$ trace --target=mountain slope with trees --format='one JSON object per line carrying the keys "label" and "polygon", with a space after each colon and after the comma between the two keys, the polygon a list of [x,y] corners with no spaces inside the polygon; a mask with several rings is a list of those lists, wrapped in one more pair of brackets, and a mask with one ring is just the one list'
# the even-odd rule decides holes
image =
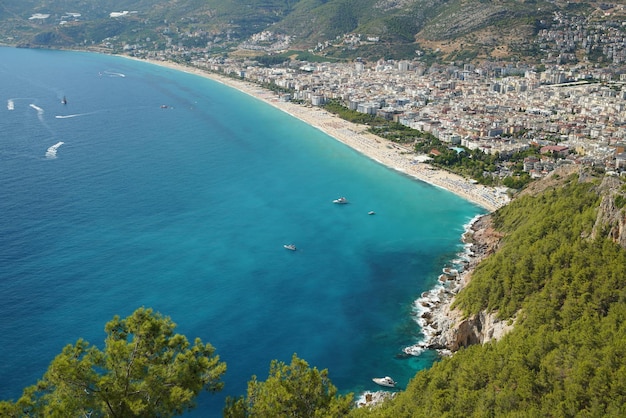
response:
{"label": "mountain slope with trees", "polygon": [[607,5],[588,2],[565,2],[501,0],[497,1],[465,0],[451,0],[440,2],[429,0],[162,0],[105,0],[94,2],[67,0],[48,2],[40,0],[0,3],[0,43],[32,47],[83,48],[106,48],[137,45],[149,50],[162,50],[168,47],[203,48],[213,54],[231,53],[254,35],[266,31],[289,38],[289,49],[304,51],[312,49],[326,58],[352,59],[358,56],[372,58],[414,58],[426,53],[447,61],[456,60],[514,58],[519,59],[539,53],[529,42],[539,31],[553,24],[556,11],[582,17],[593,14],[595,19],[603,16],[601,8]]}
{"label": "mountain slope with trees", "polygon": [[[454,304],[468,316],[483,312],[496,313],[502,320],[514,323],[513,330],[498,341],[468,346],[434,364],[430,369],[418,372],[403,392],[375,407],[348,410],[353,396],[339,395],[326,370],[319,371],[294,355],[290,365],[273,360],[266,382],[252,376],[246,396],[228,400],[224,413],[232,417],[275,416],[363,417],[499,416],[626,416],[626,250],[621,244],[626,236],[626,186],[620,178],[605,176],[600,178],[584,168],[572,175],[556,174],[531,186],[511,203],[490,215],[501,238],[497,251],[477,265],[468,284],[458,295]],[[25,389],[22,397],[15,402],[0,402],[0,416],[173,416],[193,408],[195,396],[202,390],[219,390],[226,366],[215,354],[212,346],[196,340],[192,346],[183,335],[174,334],[171,320],[142,307],[126,319],[115,318],[106,325],[107,337],[103,351],[81,340],[62,349],[38,384]]]}
{"label": "mountain slope with trees", "polygon": [[[469,285],[459,293],[455,304],[468,316],[482,311],[495,312],[503,319],[515,322],[514,330],[499,341],[468,347],[437,363],[430,369],[418,373],[402,394],[372,410],[353,411],[356,416],[396,417],[447,416],[582,416],[598,417],[626,415],[626,252],[605,227],[604,234],[592,235],[600,203],[624,194],[623,182],[609,177],[602,182],[583,173],[560,181],[539,194],[522,196],[494,214],[494,225],[504,236],[497,252],[483,261],[474,271]],[[616,215],[625,218],[624,209],[616,208]]]}

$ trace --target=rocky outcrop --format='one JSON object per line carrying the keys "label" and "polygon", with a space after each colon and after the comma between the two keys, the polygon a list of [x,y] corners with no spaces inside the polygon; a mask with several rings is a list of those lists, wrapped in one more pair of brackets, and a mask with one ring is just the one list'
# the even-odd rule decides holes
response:
{"label": "rocky outcrop", "polygon": [[372,408],[395,396],[397,392],[382,391],[378,391],[374,392],[366,391],[357,399],[356,404],[357,408],[367,407]]}
{"label": "rocky outcrop", "polygon": [[626,248],[626,212],[624,203],[626,203],[626,190],[624,190],[624,182],[616,177],[605,176],[602,182],[598,187],[600,195],[602,196],[592,233],[592,237],[605,236],[617,243],[624,248]]}
{"label": "rocky outcrop", "polygon": [[[416,303],[419,323],[426,337],[425,341],[407,350],[412,354],[427,348],[440,350],[446,352],[453,352],[473,344],[481,344],[500,338],[513,328],[514,319],[502,321],[497,318],[497,312],[481,312],[466,318],[461,311],[451,309],[456,294],[469,283],[474,267],[488,256],[496,251],[503,235],[493,228],[491,215],[484,215],[472,224],[464,236],[464,240],[469,246],[467,266],[462,272],[454,277],[447,276],[444,284],[424,294]],[[593,229],[590,238],[607,237],[626,249],[626,184],[618,177],[604,176],[600,184],[594,187],[601,199]],[[532,184],[520,194],[538,195],[551,188],[559,188],[574,175],[579,182],[596,182],[598,177],[584,168],[573,166],[565,166],[542,180]]]}
{"label": "rocky outcrop", "polygon": [[444,285],[424,294],[417,302],[423,309],[418,320],[426,337],[426,341],[413,348],[412,353],[424,348],[435,349],[446,352],[453,352],[473,344],[481,344],[501,337],[513,327],[513,321],[502,321],[497,318],[495,312],[484,312],[465,318],[462,312],[458,310],[452,310],[451,306],[455,296],[471,280],[471,274],[475,266],[486,257],[494,253],[499,245],[502,235],[493,228],[491,215],[486,215],[477,219],[470,227],[464,236],[464,240],[469,246],[467,254],[467,263],[465,268],[461,273],[448,277]]}
{"label": "rocky outcrop", "polygon": [[512,329],[513,322],[505,322],[498,319],[495,313],[480,312],[480,313],[464,319],[461,312],[457,310],[449,310],[449,304],[445,311],[446,318],[435,325],[440,329],[440,333],[432,343],[432,348],[441,349],[454,352],[461,348],[476,344],[482,344],[490,341],[499,339]]}

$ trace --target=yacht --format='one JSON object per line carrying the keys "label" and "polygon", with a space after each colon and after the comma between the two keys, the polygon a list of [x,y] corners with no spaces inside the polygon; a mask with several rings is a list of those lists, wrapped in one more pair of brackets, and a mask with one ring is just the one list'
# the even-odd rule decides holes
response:
{"label": "yacht", "polygon": [[295,244],[284,244],[283,246],[284,248],[292,251],[296,251],[296,247]]}
{"label": "yacht", "polygon": [[332,203],[339,204],[347,204],[348,202],[346,198],[345,197],[341,197],[332,201],[334,202]]}
{"label": "yacht", "polygon": [[372,380],[377,384],[381,386],[390,387],[395,387],[396,383],[391,377],[387,376],[380,378],[373,378]]}

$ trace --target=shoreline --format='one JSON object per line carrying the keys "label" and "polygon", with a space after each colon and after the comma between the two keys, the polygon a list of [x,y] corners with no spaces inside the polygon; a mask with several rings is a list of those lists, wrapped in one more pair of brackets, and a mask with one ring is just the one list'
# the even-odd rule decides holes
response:
{"label": "shoreline", "polygon": [[466,318],[461,310],[451,308],[458,293],[469,284],[472,275],[477,265],[496,251],[503,235],[494,229],[491,214],[476,216],[466,227],[462,238],[464,248],[457,258],[449,263],[453,266],[444,268],[437,284],[431,289],[422,293],[420,297],[414,302],[413,311],[415,319],[422,331],[423,339],[404,350],[406,354],[415,356],[426,350],[437,350],[440,355],[449,356],[463,347],[474,344],[482,344],[491,340],[498,340],[512,329],[514,324],[497,318],[496,313],[484,311]]}
{"label": "shoreline", "polygon": [[117,55],[125,58],[144,62],[200,76],[218,82],[264,102],[308,124],[367,157],[385,166],[421,181],[446,190],[491,212],[507,204],[510,200],[507,195],[496,188],[475,184],[460,176],[419,161],[419,156],[410,150],[390,141],[367,132],[367,127],[346,121],[320,107],[309,107],[289,102],[280,101],[277,94],[245,80],[237,80],[195,67],[164,60],[142,59],[125,55]]}
{"label": "shoreline", "polygon": [[468,283],[474,268],[485,256],[486,252],[480,249],[482,243],[478,243],[474,241],[477,230],[481,228],[480,223],[489,215],[478,215],[465,226],[465,230],[462,236],[463,250],[457,254],[457,259],[450,262],[451,267],[444,267],[437,283],[430,289],[424,292],[413,302],[413,314],[416,322],[422,331],[422,340],[411,346],[405,348],[404,352],[409,355],[417,356],[426,350],[437,350],[440,355],[447,356],[453,354],[449,348],[450,342],[445,333],[459,318],[450,318],[450,308],[456,296]]}
{"label": "shoreline", "polygon": [[[250,82],[234,79],[197,68],[167,61],[157,61],[126,57],[204,77],[223,84],[264,102],[295,117],[375,161],[415,179],[446,190],[485,209],[489,212],[478,214],[467,223],[461,238],[463,249],[453,260],[449,260],[437,282],[432,288],[424,292],[413,303],[413,314],[422,334],[420,341],[403,349],[405,355],[418,356],[425,350],[435,350],[441,355],[450,355],[455,350],[450,348],[456,345],[457,333],[462,321],[459,312],[454,312],[450,309],[457,293],[469,283],[474,268],[494,250],[497,240],[488,234],[490,214],[510,202],[510,198],[496,188],[475,184],[460,176],[418,161],[419,156],[410,150],[390,141],[367,132],[367,127],[346,121],[318,107],[309,107],[289,102],[280,101],[277,94]],[[508,327],[497,325],[499,335],[506,332]]]}

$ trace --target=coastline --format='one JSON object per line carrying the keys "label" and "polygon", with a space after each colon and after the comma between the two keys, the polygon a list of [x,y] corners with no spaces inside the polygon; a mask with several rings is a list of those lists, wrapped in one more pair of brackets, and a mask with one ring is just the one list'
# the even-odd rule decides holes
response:
{"label": "coastline", "polygon": [[234,79],[194,67],[167,61],[148,59],[141,59],[124,55],[118,56],[149,63],[204,77],[220,83],[260,100],[320,130],[335,139],[381,164],[419,180],[444,189],[491,212],[509,203],[508,196],[495,188],[472,183],[461,176],[434,167],[419,160],[419,156],[409,149],[385,139],[367,132],[367,127],[346,121],[320,107],[309,107],[289,102],[280,101],[276,94],[250,82]]}
{"label": "coastline", "polygon": [[426,350],[436,350],[442,355],[450,355],[463,347],[475,344],[482,344],[491,340],[497,340],[513,329],[513,323],[499,320],[495,313],[482,312],[466,318],[460,310],[451,308],[456,296],[471,280],[471,275],[478,264],[496,251],[503,235],[494,229],[491,214],[476,216],[466,227],[462,239],[465,249],[458,255],[458,259],[451,262],[452,267],[444,268],[438,284],[421,295],[414,303],[413,309],[415,320],[421,328],[423,337],[422,341],[404,349],[406,354],[415,356]]}
{"label": "coastline", "polygon": [[[277,94],[252,83],[234,79],[197,68],[166,61],[145,60],[127,57],[208,78],[256,98],[305,122],[377,162],[419,180],[444,189],[485,209],[490,213],[509,203],[509,197],[497,189],[473,183],[464,178],[419,161],[419,156],[409,149],[367,132],[367,127],[346,121],[318,107],[309,107],[289,102],[280,101]],[[490,225],[490,214],[479,214],[467,223],[462,238],[464,249],[440,277],[439,282],[413,302],[413,316],[422,333],[422,340],[403,349],[406,356],[418,356],[426,350],[435,350],[442,355],[450,355],[458,348],[460,339],[469,337],[458,332],[463,326],[461,313],[450,310],[457,293],[468,284],[474,267],[494,250],[495,241],[485,238],[485,231]],[[395,395],[391,392],[381,390],[373,392],[367,391],[360,394],[354,402],[357,407],[371,407]],[[497,335],[491,334],[496,339],[509,330],[496,323]],[[493,320],[490,329],[494,329]]]}

